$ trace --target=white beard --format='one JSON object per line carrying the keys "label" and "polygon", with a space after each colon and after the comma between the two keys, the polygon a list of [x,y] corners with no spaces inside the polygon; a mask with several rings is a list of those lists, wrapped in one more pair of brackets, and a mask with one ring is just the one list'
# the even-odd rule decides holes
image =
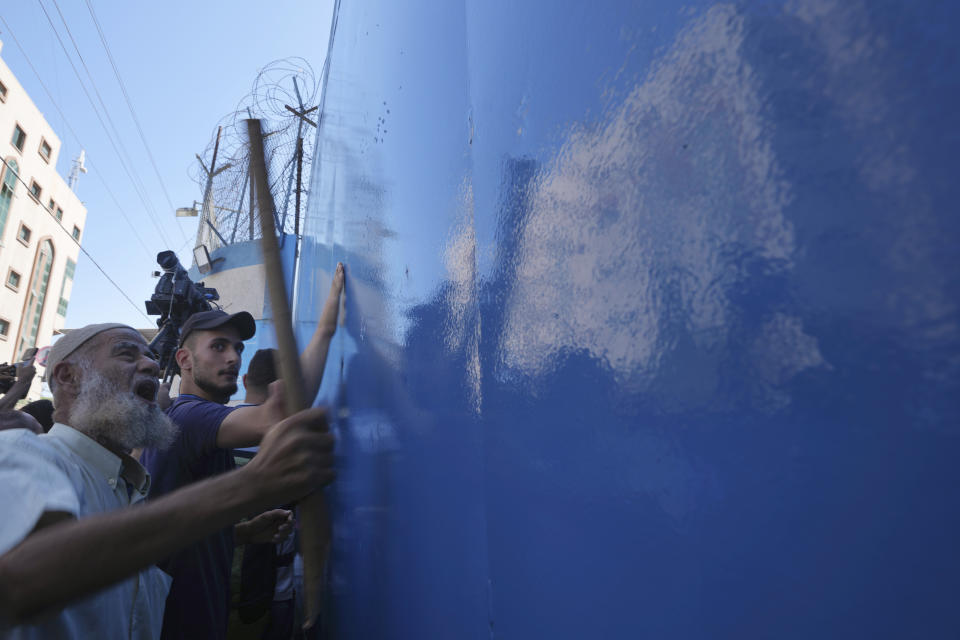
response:
{"label": "white beard", "polygon": [[70,411],[70,422],[73,427],[99,442],[109,442],[125,450],[144,447],[166,448],[172,443],[178,432],[178,427],[155,405],[149,405],[127,390],[123,389],[96,371],[87,363],[80,362],[82,373],[80,392]]}

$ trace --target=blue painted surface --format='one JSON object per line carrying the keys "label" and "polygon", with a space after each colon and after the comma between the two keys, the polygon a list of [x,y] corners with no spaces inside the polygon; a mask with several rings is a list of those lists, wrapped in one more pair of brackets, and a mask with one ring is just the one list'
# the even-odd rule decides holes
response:
{"label": "blue painted surface", "polygon": [[335,340],[319,401],[332,405],[339,439],[339,478],[329,492],[336,524],[330,596],[337,638],[953,638],[960,635],[960,499],[960,347],[956,154],[960,105],[959,4],[831,0],[784,2],[546,2],[382,0],[340,5],[310,195],[297,311],[299,338],[309,338],[337,259],[348,265],[345,323]]}

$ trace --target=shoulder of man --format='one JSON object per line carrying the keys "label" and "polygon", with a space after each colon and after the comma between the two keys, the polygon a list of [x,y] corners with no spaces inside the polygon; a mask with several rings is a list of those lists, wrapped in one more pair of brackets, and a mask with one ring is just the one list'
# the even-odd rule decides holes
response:
{"label": "shoulder of man", "polygon": [[4,517],[0,523],[0,555],[24,539],[34,528],[44,512],[55,511],[79,515],[80,505],[78,490],[67,471],[77,463],[67,459],[66,454],[55,447],[49,440],[49,436],[39,436],[26,430],[19,429],[0,432],[0,504],[4,505]]}
{"label": "shoulder of man", "polygon": [[209,401],[194,395],[182,394],[173,401],[165,412],[181,429],[174,444],[168,451],[178,450],[180,455],[187,453],[194,455],[200,455],[217,450],[216,440],[219,429],[224,419],[236,408]]}
{"label": "shoulder of man", "polygon": [[182,420],[189,421],[197,419],[206,420],[219,418],[218,423],[227,415],[237,408],[211,401],[189,394],[182,394],[174,399],[165,412],[172,419],[178,422]]}

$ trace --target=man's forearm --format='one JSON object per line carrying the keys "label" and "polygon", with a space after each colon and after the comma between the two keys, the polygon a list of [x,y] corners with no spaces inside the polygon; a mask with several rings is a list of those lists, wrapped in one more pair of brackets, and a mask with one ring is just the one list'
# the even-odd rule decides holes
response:
{"label": "man's forearm", "polygon": [[317,327],[308,345],[301,355],[302,374],[304,379],[304,389],[308,402],[312,403],[320,387],[330,345],[338,324],[340,305],[344,287],[344,265],[338,262],[329,293],[324,303],[318,322]]}
{"label": "man's forearm", "polygon": [[282,410],[269,401],[260,405],[239,407],[229,414],[224,419],[218,431],[216,444],[219,448],[227,449],[257,446],[271,427],[283,417]]}
{"label": "man's forearm", "polygon": [[124,579],[172,554],[176,550],[218,530],[231,525],[242,517],[263,508],[239,470],[195,484],[143,505],[78,520],[70,520],[36,531],[20,544],[0,557],[0,618],[16,623],[51,609],[62,607],[71,601]]}
{"label": "man's forearm", "polygon": [[319,326],[301,356],[301,367],[303,374],[306,397],[311,404],[316,396],[321,384],[329,349],[336,327],[329,327]]}
{"label": "man's forearm", "polygon": [[31,380],[17,380],[10,388],[7,393],[0,398],[0,410],[14,409],[18,401],[26,396],[30,388]]}

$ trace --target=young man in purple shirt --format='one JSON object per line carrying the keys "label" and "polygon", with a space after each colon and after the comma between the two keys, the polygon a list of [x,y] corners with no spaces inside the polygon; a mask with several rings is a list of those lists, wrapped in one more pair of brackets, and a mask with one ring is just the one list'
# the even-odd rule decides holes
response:
{"label": "young man in purple shirt", "polygon": [[[259,406],[225,407],[237,387],[243,342],[254,335],[257,326],[248,312],[230,314],[215,310],[194,314],[184,324],[176,357],[181,373],[180,394],[165,412],[181,428],[178,437],[167,450],[145,449],[140,459],[153,478],[151,498],[235,468],[231,449],[258,445],[271,426],[285,417],[281,385],[273,384],[265,402]],[[227,528],[174,555],[160,566],[174,577],[164,615],[162,638],[169,640],[184,638],[225,639],[229,612],[229,582],[234,544],[250,541],[263,541],[239,525],[236,530]],[[335,331],[344,277],[343,265],[339,263],[314,336],[301,355],[305,391],[310,399],[315,397],[320,385],[330,342]]]}

